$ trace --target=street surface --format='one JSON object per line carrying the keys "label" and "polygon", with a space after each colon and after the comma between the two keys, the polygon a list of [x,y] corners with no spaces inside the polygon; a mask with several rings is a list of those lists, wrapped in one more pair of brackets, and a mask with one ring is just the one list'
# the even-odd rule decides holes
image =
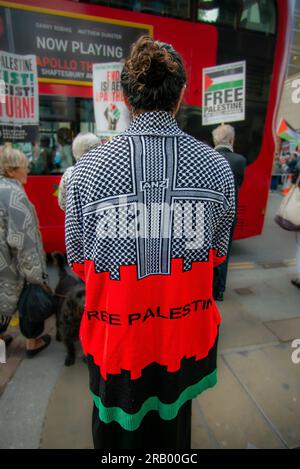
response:
{"label": "street surface", "polygon": [[244,262],[265,263],[270,262],[274,263],[295,258],[295,233],[283,231],[273,220],[279,205],[282,198],[278,193],[269,192],[269,196],[266,216],[266,220],[262,235],[243,240],[236,241],[234,242],[231,256],[231,263]]}
{"label": "street surface", "polygon": [[[292,362],[292,341],[300,337],[300,292],[289,282],[295,275],[295,249],[294,234],[283,231],[272,220],[282,198],[279,194],[270,193],[264,233],[258,237],[234,242],[225,301],[219,304],[222,317],[219,353],[219,383],[214,389],[207,391],[193,401],[192,448],[300,448],[300,365]],[[9,330],[16,337],[9,351],[7,365],[0,365],[0,448],[92,448],[91,429],[91,399],[89,395],[87,369],[79,356],[74,366],[67,368],[63,365],[65,353],[62,345],[54,341],[48,349],[32,360],[24,359],[24,340],[18,332],[17,320]],[[54,325],[52,317],[47,323],[47,330],[54,335]],[[55,286],[55,272],[51,271],[51,282]]]}

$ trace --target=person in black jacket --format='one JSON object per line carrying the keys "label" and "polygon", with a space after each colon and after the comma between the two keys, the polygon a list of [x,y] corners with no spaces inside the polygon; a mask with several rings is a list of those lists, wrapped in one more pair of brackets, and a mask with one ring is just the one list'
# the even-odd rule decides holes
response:
{"label": "person in black jacket", "polygon": [[[235,185],[235,196],[236,210],[237,212],[238,200],[238,192],[243,182],[247,161],[245,157],[233,151],[233,147],[235,138],[235,129],[230,125],[226,124],[222,124],[215,128],[212,133],[214,145],[214,149],[224,156],[228,162],[233,173]],[[230,253],[235,222],[232,227],[230,236],[227,256],[226,261],[218,266],[214,270],[214,298],[218,301],[223,301],[226,284],[229,257]],[[236,223],[236,216],[235,221]]]}

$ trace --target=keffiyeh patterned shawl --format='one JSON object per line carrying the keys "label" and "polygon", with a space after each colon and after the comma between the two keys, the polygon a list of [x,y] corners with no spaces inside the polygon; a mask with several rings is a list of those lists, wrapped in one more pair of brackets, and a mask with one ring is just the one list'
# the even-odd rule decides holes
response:
{"label": "keffiyeh patterned shawl", "polygon": [[82,344],[90,366],[90,388],[101,419],[105,424],[116,420],[125,430],[137,430],[144,416],[151,410],[157,411],[162,419],[170,420],[175,417],[183,404],[216,383],[216,352],[220,317],[212,296],[213,267],[225,260],[230,231],[235,212],[233,175],[228,164],[220,154],[180,130],[174,118],[165,112],[148,112],[137,116],[127,131],[106,144],[90,151],[76,164],[68,188],[66,227],[66,238],[68,259],[74,270],[86,282],[86,305],[80,332]]}

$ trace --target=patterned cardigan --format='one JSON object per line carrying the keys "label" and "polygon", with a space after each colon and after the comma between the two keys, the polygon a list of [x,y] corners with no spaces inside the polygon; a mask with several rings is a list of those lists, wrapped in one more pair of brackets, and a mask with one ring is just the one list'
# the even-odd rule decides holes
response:
{"label": "patterned cardigan", "polygon": [[58,200],[58,204],[61,209],[61,210],[65,211],[66,209],[66,199],[67,189],[68,183],[71,177],[74,167],[72,166],[68,168],[67,168],[65,172],[63,174],[59,184]]}
{"label": "patterned cardigan", "polygon": [[28,282],[35,283],[42,283],[44,274],[46,270],[45,258],[42,245],[35,209],[29,201],[20,183],[15,180],[0,176],[0,315],[11,316],[16,312],[18,300],[24,284],[25,278]]}

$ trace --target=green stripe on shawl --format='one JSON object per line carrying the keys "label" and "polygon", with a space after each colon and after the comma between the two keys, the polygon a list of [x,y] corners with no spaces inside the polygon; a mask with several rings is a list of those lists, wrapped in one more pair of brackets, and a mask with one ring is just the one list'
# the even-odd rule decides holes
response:
{"label": "green stripe on shawl", "polygon": [[147,413],[153,410],[157,411],[163,420],[170,420],[175,418],[182,405],[184,405],[187,401],[192,399],[204,391],[214,386],[217,382],[217,368],[211,374],[203,378],[202,380],[195,384],[190,386],[183,391],[176,401],[168,404],[162,403],[156,396],[150,397],[145,401],[138,412],[133,414],[128,413],[119,407],[105,407],[102,403],[100,398],[91,392],[95,404],[99,411],[99,418],[105,423],[110,423],[114,421],[118,422],[124,430],[133,431],[138,429],[143,419]]}

